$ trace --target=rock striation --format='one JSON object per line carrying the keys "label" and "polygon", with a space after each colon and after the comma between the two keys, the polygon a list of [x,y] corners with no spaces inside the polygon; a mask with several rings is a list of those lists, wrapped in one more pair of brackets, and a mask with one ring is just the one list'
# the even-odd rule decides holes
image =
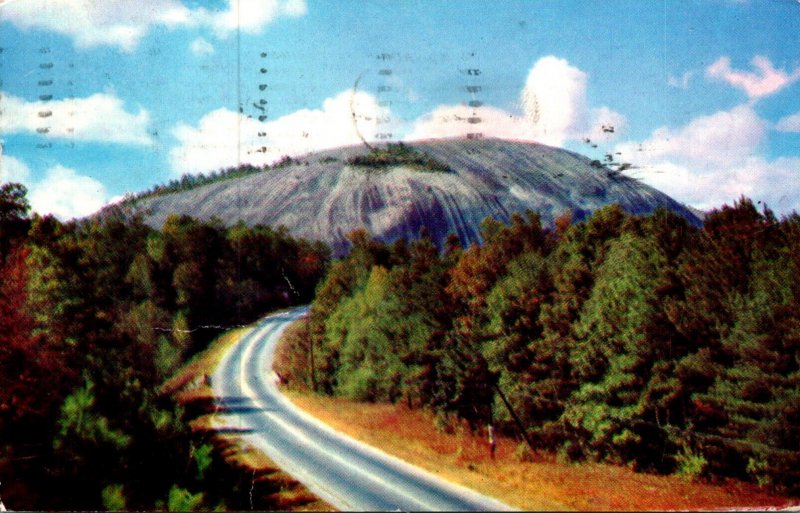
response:
{"label": "rock striation", "polygon": [[649,214],[658,207],[669,209],[697,225],[702,223],[693,211],[657,190],[576,153],[535,143],[490,139],[476,140],[450,139],[411,143],[407,146],[430,157],[450,170],[430,171],[405,165],[374,167],[353,164],[357,156],[369,154],[370,148],[363,146],[341,148],[305,155],[290,164],[240,178],[220,181],[179,192],[142,198],[133,202],[134,209],[143,212],[149,225],[160,227],[169,214],[185,214],[204,219],[216,217],[229,226],[242,219],[248,226],[260,223],[286,227],[293,235],[328,242],[336,256],[344,255],[349,245],[346,236],[352,229],[363,228],[378,239],[389,242],[401,237],[413,240],[424,226],[440,247],[451,232],[457,234],[464,246],[480,241],[479,224],[487,215],[506,222],[514,212],[537,211],[546,225],[568,209],[579,219],[606,205],[618,203],[630,214]]}

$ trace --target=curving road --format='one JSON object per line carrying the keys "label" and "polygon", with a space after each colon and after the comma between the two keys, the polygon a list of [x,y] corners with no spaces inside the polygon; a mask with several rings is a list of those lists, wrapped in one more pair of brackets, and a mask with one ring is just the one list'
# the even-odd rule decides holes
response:
{"label": "curving road", "polygon": [[271,315],[258,322],[224,357],[213,376],[214,390],[223,413],[215,424],[218,429],[240,430],[245,441],[262,450],[279,466],[305,485],[318,496],[341,510],[509,510],[508,506],[498,501],[444,481],[429,473],[337,432],[297,408],[279,392],[272,366],[275,347],[282,331],[292,322],[307,314],[307,306]]}

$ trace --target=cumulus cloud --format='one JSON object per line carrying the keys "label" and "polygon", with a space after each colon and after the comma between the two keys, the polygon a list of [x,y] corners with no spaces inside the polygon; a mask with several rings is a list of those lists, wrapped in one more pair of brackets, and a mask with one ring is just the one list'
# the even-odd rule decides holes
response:
{"label": "cumulus cloud", "polygon": [[586,101],[586,74],[563,59],[547,56],[534,63],[520,98],[521,113],[513,113],[490,105],[441,105],[409,123],[394,120],[390,109],[379,106],[375,97],[363,92],[345,91],[325,100],[320,109],[303,109],[277,119],[263,122],[224,108],[209,112],[194,125],[182,123],[173,128],[173,134],[180,143],[169,153],[172,167],[176,174],[206,171],[247,163],[255,165],[271,164],[285,155],[294,156],[323,149],[378,140],[378,134],[392,133],[392,139],[414,140],[459,137],[479,133],[485,136],[538,142],[554,145],[588,137],[600,141],[609,141],[616,137],[625,124],[625,117],[607,107],[589,108]]}
{"label": "cumulus cloud", "polygon": [[80,174],[74,170],[60,165],[56,165],[46,170],[44,177],[37,181],[32,180],[29,166],[22,161],[11,156],[4,154],[0,145],[0,184],[11,182],[21,183],[28,188],[28,197],[32,210],[42,215],[51,214],[63,220],[84,216],[94,213],[108,202],[108,194],[104,185],[94,178]]}
{"label": "cumulus cloud", "polygon": [[800,207],[800,194],[795,186],[800,176],[800,158],[778,158],[770,161],[761,154],[761,147],[767,134],[768,123],[759,117],[750,106],[746,105],[696,118],[680,128],[661,127],[655,130],[649,139],[639,142],[625,142],[616,147],[623,161],[639,166],[632,175],[681,201],[703,209],[717,207],[725,203],[730,204],[742,195],[767,203],[778,212],[787,213]]}
{"label": "cumulus cloud", "polygon": [[778,121],[775,127],[778,130],[782,132],[800,132],[800,112],[787,116],[783,118]]}
{"label": "cumulus cloud", "polygon": [[218,109],[205,115],[195,126],[180,124],[173,129],[173,133],[181,144],[170,151],[171,168],[178,174],[219,169],[245,163],[256,165],[271,164],[286,155],[295,156],[317,150],[359,143],[363,140],[374,141],[377,133],[392,132],[391,113],[387,108],[379,106],[375,97],[363,92],[355,92],[347,90],[325,100],[320,109],[302,109],[271,121],[262,122],[245,115],[225,109]]}
{"label": "cumulus cloud", "polygon": [[227,0],[227,8],[223,10],[210,10],[203,7],[190,9],[178,0],[108,0],[88,2],[84,0],[27,0],[3,5],[1,12],[4,19],[24,30],[37,29],[58,33],[72,38],[79,49],[106,45],[115,46],[126,52],[133,51],[143,37],[153,26],[178,27],[203,27],[212,29],[217,36],[224,37],[239,26],[244,32],[256,33],[280,16],[296,17],[304,15],[307,11],[305,0]]}
{"label": "cumulus cloud", "polygon": [[586,87],[587,75],[579,69],[570,65],[566,60],[552,56],[548,56],[540,59],[529,72],[522,94],[522,102],[527,120],[531,126],[532,134],[535,139],[546,144],[561,145],[566,139],[577,138],[586,129],[587,123]]}
{"label": "cumulus cloud", "polygon": [[27,184],[30,174],[30,169],[25,163],[11,156],[4,155],[2,151],[2,146],[0,146],[0,184],[11,182]]}
{"label": "cumulus cloud", "polygon": [[147,131],[150,119],[149,113],[141,107],[137,113],[131,113],[125,110],[123,102],[115,96],[107,94],[96,94],[85,98],[52,101],[36,101],[30,102],[14,96],[3,95],[0,104],[4,113],[0,118],[0,133],[14,133],[25,132],[53,138],[67,138],[81,141],[104,142],[139,145],[149,145],[152,141]]}
{"label": "cumulus cloud", "polygon": [[57,165],[47,170],[43,179],[31,185],[29,196],[32,209],[42,215],[51,214],[63,220],[89,215],[97,211],[106,203],[108,196],[107,192],[103,184],[91,177],[78,174],[75,170],[59,165]]}
{"label": "cumulus cloud", "polygon": [[800,178],[800,158],[790,157],[782,157],[770,160],[762,156],[754,156],[729,166],[704,168],[699,171],[695,168],[668,161],[656,162],[641,169],[635,176],[644,182],[687,204],[706,210],[726,204],[730,205],[740,197],[744,195],[754,200],[763,202],[780,214],[788,214],[794,211],[800,211],[800,196],[795,185]]}
{"label": "cumulus cloud", "polygon": [[190,45],[190,49],[193,54],[200,56],[210,55],[215,52],[214,46],[202,37],[197,37]]}
{"label": "cumulus cloud", "polygon": [[504,110],[488,106],[474,108],[467,105],[442,105],[417,119],[413,124],[410,132],[406,135],[405,140],[418,140],[442,138],[465,137],[469,134],[481,133],[486,136],[511,139],[530,140],[532,131],[524,117],[514,115]]}
{"label": "cumulus cloud", "polygon": [[538,60],[530,70],[520,98],[521,115],[491,106],[448,105],[439,107],[417,119],[406,138],[410,140],[431,138],[460,137],[479,132],[486,136],[532,141],[560,147],[567,141],[589,137],[598,140],[609,140],[614,138],[625,125],[625,117],[607,107],[589,108],[586,99],[587,74],[562,59],[552,56],[547,56]]}
{"label": "cumulus cloud", "polygon": [[706,73],[709,77],[721,80],[744,91],[752,101],[760,98],[774,94],[800,79],[800,68],[790,73],[775,68],[769,59],[763,56],[755,56],[751,62],[756,71],[750,72],[732,69],[730,58],[723,56],[706,68]]}
{"label": "cumulus cloud", "polygon": [[58,33],[72,38],[77,48],[86,48],[104,45],[116,46],[125,51],[132,51],[151,25],[159,24],[172,26],[188,22],[189,10],[176,0],[119,0],[96,2],[86,2],[82,0],[26,0],[22,2],[14,2],[2,8],[3,18],[24,30],[37,29]]}
{"label": "cumulus cloud", "polygon": [[[651,162],[667,158],[678,157],[696,166],[717,166],[740,161],[756,153],[766,137],[767,123],[758,116],[749,105],[741,105],[730,110],[696,118],[684,126],[677,129],[662,127],[655,130],[649,139],[638,143],[624,143],[617,149],[632,158],[634,154],[639,161]],[[633,152],[637,149],[638,155]]]}
{"label": "cumulus cloud", "polygon": [[280,16],[297,17],[307,14],[306,0],[228,0],[228,8],[222,12],[200,8],[189,12],[189,23],[211,28],[218,37],[225,37],[238,28],[247,33],[257,33]]}

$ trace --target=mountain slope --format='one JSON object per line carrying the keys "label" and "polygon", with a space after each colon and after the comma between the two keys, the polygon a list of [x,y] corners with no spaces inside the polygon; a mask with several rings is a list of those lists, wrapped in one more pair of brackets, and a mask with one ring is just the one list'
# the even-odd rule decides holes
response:
{"label": "mountain slope", "polygon": [[583,156],[564,150],[537,144],[492,139],[478,140],[451,139],[407,144],[411,148],[429,156],[450,171],[425,171],[410,165],[375,167],[347,164],[371,152],[367,147],[348,147],[311,154],[288,165],[240,178],[221,181],[184,191],[138,199],[133,204],[134,208],[146,212],[146,222],[159,227],[170,213],[187,214],[204,219],[216,216],[229,225],[241,219],[250,226],[257,223],[286,226],[293,235],[328,242],[338,256],[349,247],[345,236],[354,229],[363,228],[381,240],[392,241],[400,237],[416,238],[424,225],[440,246],[450,233],[456,233],[464,245],[480,241],[479,224],[488,215],[507,222],[513,212],[538,211],[544,223],[548,223],[569,208],[578,219],[603,206],[617,202],[629,213],[646,214],[660,206],[676,212],[697,225],[701,222],[690,210],[659,191],[592,162]]}

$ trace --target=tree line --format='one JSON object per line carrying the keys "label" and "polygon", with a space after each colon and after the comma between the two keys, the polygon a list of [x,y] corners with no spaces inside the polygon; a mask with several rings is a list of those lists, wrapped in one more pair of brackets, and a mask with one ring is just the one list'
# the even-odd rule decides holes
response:
{"label": "tree line", "polygon": [[270,310],[310,301],[328,263],[329,251],[325,245],[292,238],[284,228],[237,225],[225,228],[219,221],[201,222],[188,217],[169,217],[161,230],[151,229],[137,217],[110,216],[63,223],[51,217],[30,216],[25,187],[10,183],[0,187],[0,477],[4,501],[15,509],[183,509],[224,506],[227,492],[209,447],[192,438],[183,409],[158,389],[181,363],[202,349],[224,329],[251,322]]}
{"label": "tree line", "polygon": [[[159,184],[136,194],[127,194],[121,204],[129,205],[139,200],[191,190],[203,186],[228,180],[241,178],[260,173],[293,165],[300,165],[299,161],[286,154],[272,164],[259,167],[251,164],[243,164],[205,173],[201,172],[195,173],[185,173],[178,179],[173,179],[164,184]],[[112,205],[103,209],[107,212],[113,212],[119,209]]]}
{"label": "tree line", "polygon": [[369,401],[399,402],[436,411],[439,419],[459,417],[476,429],[490,424],[527,442],[533,450],[554,451],[567,461],[591,460],[627,464],[638,470],[703,477],[731,477],[750,480],[786,493],[800,494],[800,223],[798,214],[778,220],[766,207],[760,212],[749,199],[710,212],[702,228],[691,227],[683,218],[662,209],[649,216],[630,216],[617,206],[603,208],[581,223],[572,224],[568,213],[558,218],[553,228],[543,227],[537,214],[514,215],[509,226],[488,218],[480,229],[485,244],[462,249],[454,236],[441,253],[424,233],[418,241],[382,244],[361,231],[351,233],[352,252],[333,264],[317,290],[306,332],[295,337],[286,360],[285,377],[322,393]]}

